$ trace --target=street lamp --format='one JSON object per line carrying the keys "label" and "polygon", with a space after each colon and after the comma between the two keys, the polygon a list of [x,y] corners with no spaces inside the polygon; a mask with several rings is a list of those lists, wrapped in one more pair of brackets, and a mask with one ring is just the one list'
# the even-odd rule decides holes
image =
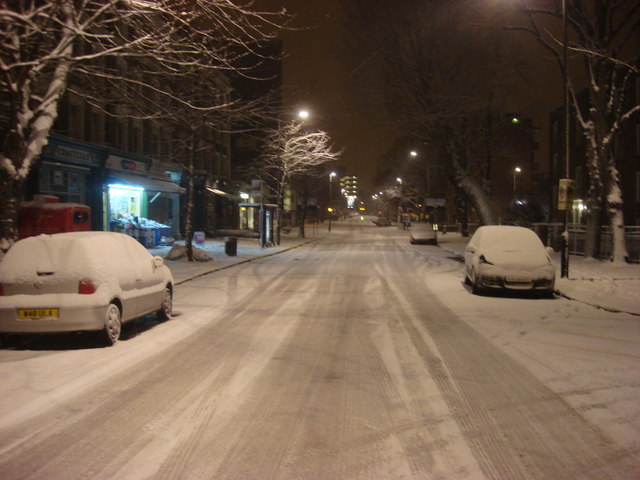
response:
{"label": "street lamp", "polygon": [[305,120],[309,118],[310,114],[309,111],[305,109],[302,109],[298,111],[298,116],[301,120]]}
{"label": "street lamp", "polygon": [[[570,172],[569,159],[569,125],[570,121],[569,106],[569,92],[568,69],[568,37],[566,0],[562,0],[563,43],[563,68],[564,112],[564,155],[565,179],[569,179]],[[563,230],[561,244],[561,278],[569,277],[569,251],[568,244],[569,238],[568,228],[569,206],[565,204],[564,207]]]}
{"label": "street lamp", "polygon": [[332,188],[333,178],[337,175],[335,171],[330,173],[329,178],[329,206],[328,210],[329,216],[328,231],[330,232],[331,231],[331,227],[332,217],[333,210],[331,206],[332,202]]}
{"label": "street lamp", "polygon": [[513,172],[513,193],[514,203],[516,199],[517,184],[516,181],[517,181],[517,174],[521,173],[522,169],[519,167],[515,167],[514,171]]}
{"label": "street lamp", "polygon": [[401,177],[397,177],[396,180],[400,187],[400,193],[398,205],[398,210],[397,215],[399,224],[402,223],[404,229],[404,223],[402,220],[402,215],[403,211],[402,206],[402,194],[403,196],[402,188],[402,184],[403,182]]}

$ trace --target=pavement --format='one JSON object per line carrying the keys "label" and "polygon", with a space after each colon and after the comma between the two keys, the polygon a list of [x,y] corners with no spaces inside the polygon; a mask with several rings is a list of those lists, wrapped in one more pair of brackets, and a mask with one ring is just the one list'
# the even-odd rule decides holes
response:
{"label": "pavement", "polygon": [[[607,311],[616,312],[625,312],[633,315],[640,316],[640,264],[615,264],[611,262],[585,258],[577,255],[570,255],[569,262],[569,278],[561,278],[560,271],[560,255],[557,251],[553,256],[556,264],[556,279],[555,290],[557,294]],[[463,258],[465,248],[469,239],[462,237],[456,233],[448,233],[438,237],[440,247]]]}
{"label": "pavement", "polygon": [[[556,294],[611,312],[624,312],[640,317],[640,264],[614,264],[610,262],[584,258],[571,254],[569,262],[569,278],[560,278],[560,256],[557,252],[554,259],[557,265]],[[260,258],[275,255],[311,242],[320,240],[328,234],[321,226],[317,228],[307,228],[307,238],[297,238],[297,231],[282,235],[280,245],[261,248],[257,238],[237,238],[237,255],[231,257],[225,253],[224,238],[207,238],[203,245],[193,245],[208,253],[214,259],[204,262],[189,262],[185,259],[173,261],[166,259],[165,264],[170,268],[178,285],[194,278]],[[456,233],[439,234],[439,247],[462,258],[468,239]],[[148,250],[153,254],[165,257],[172,247],[163,246]]]}
{"label": "pavement", "polygon": [[[225,239],[221,237],[211,238],[206,238],[203,244],[193,244],[193,247],[206,252],[213,260],[207,261],[188,262],[186,258],[178,260],[165,260],[165,264],[170,268],[177,285],[206,274],[221,270],[252,261],[259,258],[275,255],[283,252],[320,239],[322,235],[310,228],[312,232],[305,238],[298,238],[297,233],[282,234],[280,244],[272,246],[261,248],[257,238],[249,238],[237,237],[236,256],[230,256],[225,253]],[[152,255],[158,255],[165,258],[172,246],[160,246],[148,249]],[[177,245],[184,245],[184,241],[177,241]]]}

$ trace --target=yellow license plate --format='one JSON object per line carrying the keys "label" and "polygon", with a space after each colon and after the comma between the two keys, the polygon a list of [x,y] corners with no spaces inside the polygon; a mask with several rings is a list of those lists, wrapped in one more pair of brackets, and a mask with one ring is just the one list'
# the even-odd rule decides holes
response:
{"label": "yellow license plate", "polygon": [[18,320],[28,320],[51,319],[57,319],[59,316],[59,308],[42,308],[38,309],[18,309]]}

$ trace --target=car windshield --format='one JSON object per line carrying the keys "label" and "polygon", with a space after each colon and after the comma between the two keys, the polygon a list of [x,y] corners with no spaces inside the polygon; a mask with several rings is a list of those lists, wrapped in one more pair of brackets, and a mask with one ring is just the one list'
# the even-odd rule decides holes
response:
{"label": "car windshield", "polygon": [[532,231],[524,228],[510,227],[498,227],[494,228],[489,228],[482,232],[481,244],[487,248],[497,251],[513,252],[536,251],[543,249],[543,245],[537,235]]}

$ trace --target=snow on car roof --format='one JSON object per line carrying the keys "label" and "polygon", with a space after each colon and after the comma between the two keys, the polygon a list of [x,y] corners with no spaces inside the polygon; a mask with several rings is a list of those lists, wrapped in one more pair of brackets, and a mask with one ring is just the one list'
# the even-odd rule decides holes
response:
{"label": "snow on car roof", "polygon": [[89,231],[91,232],[72,232],[49,235],[40,235],[23,239],[15,243],[0,262],[0,280],[7,282],[46,281],[44,274],[55,272],[59,282],[62,277],[69,279],[77,279],[89,276],[97,281],[111,277],[125,276],[136,277],[124,242],[133,240],[121,233]]}
{"label": "snow on car roof", "polygon": [[526,248],[539,248],[544,246],[535,232],[527,228],[518,226],[495,225],[483,226],[479,227],[474,236],[478,235],[477,239],[481,244],[498,246],[503,245],[516,246]]}

